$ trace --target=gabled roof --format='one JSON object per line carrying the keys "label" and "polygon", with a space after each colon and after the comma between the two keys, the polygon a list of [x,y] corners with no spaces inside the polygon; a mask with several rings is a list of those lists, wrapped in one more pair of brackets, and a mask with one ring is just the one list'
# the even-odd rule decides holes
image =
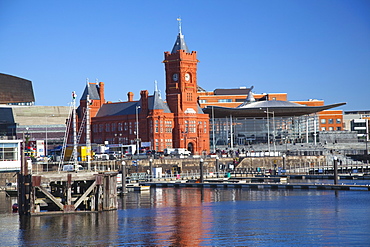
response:
{"label": "gabled roof", "polygon": [[[122,115],[129,115],[136,114],[136,106],[140,106],[140,102],[136,101],[132,101],[134,102],[123,102],[111,103],[103,104],[102,106],[99,110],[96,116],[97,117],[117,116]],[[140,112],[140,108],[139,111],[137,112]]]}
{"label": "gabled roof", "polygon": [[[130,102],[122,102],[103,104],[103,105],[99,110],[96,116],[97,117],[117,116],[122,115],[131,115],[136,114],[136,107],[139,106],[138,113],[140,113],[141,109],[141,102],[139,101],[134,101]],[[156,91],[155,90],[154,95],[148,97],[148,109],[151,110],[163,110],[164,113],[171,113],[171,112],[168,106],[161,98],[159,94],[160,93]]]}
{"label": "gabled roof", "polygon": [[158,91],[155,91],[153,96],[149,96],[148,98],[149,110],[156,110],[161,109],[165,112],[163,113],[171,113],[171,112],[167,104],[162,100]]}
{"label": "gabled roof", "polygon": [[95,100],[100,100],[99,89],[99,85],[96,83],[92,83],[88,82],[80,99],[81,100],[86,100],[87,98],[87,94],[89,94],[90,99]]}
{"label": "gabled roof", "polygon": [[204,113],[202,109],[199,105],[198,103],[197,108],[197,113],[200,114],[204,114]]}

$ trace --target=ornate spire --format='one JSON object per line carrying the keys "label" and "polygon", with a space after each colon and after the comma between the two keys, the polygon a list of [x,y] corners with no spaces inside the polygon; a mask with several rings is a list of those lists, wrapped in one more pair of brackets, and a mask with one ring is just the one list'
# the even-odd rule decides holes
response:
{"label": "ornate spire", "polygon": [[161,98],[160,91],[159,89],[158,91],[158,84],[156,80],[153,82],[155,83],[155,87],[154,94],[158,94],[159,98]]}
{"label": "ornate spire", "polygon": [[177,52],[179,50],[184,50],[188,53],[190,53],[189,49],[188,48],[184,39],[184,35],[182,33],[182,29],[181,18],[177,18],[178,23],[179,27],[179,33],[177,37],[176,41],[173,48],[171,52],[172,54]]}
{"label": "ornate spire", "polygon": [[181,18],[179,17],[177,18],[179,29],[179,34],[182,34],[182,29],[181,22]]}

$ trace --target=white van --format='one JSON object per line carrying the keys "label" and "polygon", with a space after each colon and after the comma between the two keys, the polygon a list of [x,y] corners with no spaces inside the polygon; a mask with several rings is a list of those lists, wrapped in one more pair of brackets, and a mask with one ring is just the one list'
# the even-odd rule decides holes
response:
{"label": "white van", "polygon": [[[74,166],[75,165],[64,165],[63,167],[63,171],[75,171]],[[84,169],[83,166],[79,165],[77,165],[78,170],[82,170]]]}

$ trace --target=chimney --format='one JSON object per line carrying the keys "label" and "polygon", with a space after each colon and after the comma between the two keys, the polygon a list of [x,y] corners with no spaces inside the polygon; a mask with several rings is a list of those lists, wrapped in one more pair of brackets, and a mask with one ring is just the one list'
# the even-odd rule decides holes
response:
{"label": "chimney", "polygon": [[100,106],[102,106],[105,102],[105,95],[104,82],[99,82],[99,88],[100,102]]}
{"label": "chimney", "polygon": [[141,98],[141,107],[143,111],[144,109],[144,111],[148,109],[148,90],[143,90],[140,92]]}
{"label": "chimney", "polygon": [[128,92],[127,94],[128,98],[128,102],[132,102],[133,101],[134,93],[132,92]]}

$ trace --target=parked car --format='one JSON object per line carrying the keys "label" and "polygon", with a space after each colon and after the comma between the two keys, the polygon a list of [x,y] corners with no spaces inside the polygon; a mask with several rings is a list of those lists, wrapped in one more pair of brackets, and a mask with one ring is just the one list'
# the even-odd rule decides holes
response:
{"label": "parked car", "polygon": [[105,153],[98,153],[94,155],[94,159],[97,160],[109,160],[109,155]]}

